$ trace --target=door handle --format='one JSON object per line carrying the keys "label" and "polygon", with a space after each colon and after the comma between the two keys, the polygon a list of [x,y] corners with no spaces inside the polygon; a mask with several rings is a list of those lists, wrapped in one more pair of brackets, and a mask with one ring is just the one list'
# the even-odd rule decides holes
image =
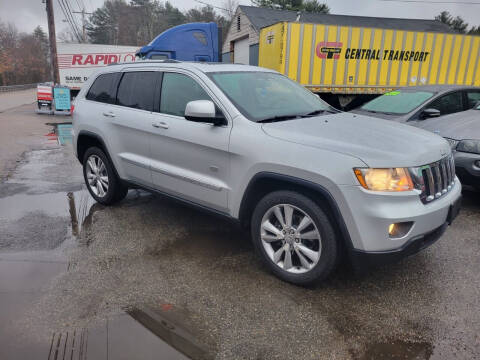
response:
{"label": "door handle", "polygon": [[156,128],[168,129],[169,127],[169,126],[167,123],[163,122],[155,122],[151,124],[153,125],[152,126]]}
{"label": "door handle", "polygon": [[104,111],[103,116],[108,117],[113,117],[111,118],[115,117],[115,114],[113,112],[105,112]]}

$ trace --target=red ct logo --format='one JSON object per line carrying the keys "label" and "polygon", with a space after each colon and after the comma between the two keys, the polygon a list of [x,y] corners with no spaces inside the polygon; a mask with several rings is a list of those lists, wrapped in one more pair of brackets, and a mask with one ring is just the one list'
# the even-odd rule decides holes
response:
{"label": "red ct logo", "polygon": [[316,47],[316,54],[319,58],[326,59],[339,59],[343,44],[342,42],[319,42]]}

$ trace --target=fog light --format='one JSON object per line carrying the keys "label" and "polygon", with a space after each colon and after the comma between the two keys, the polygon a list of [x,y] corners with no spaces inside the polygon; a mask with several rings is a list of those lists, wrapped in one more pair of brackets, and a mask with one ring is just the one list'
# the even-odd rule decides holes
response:
{"label": "fog light", "polygon": [[394,232],[395,228],[395,224],[390,224],[389,227],[389,233],[391,236]]}
{"label": "fog light", "polygon": [[477,166],[475,167],[480,168],[480,160],[478,160],[474,162],[474,166]]}
{"label": "fog light", "polygon": [[413,225],[413,222],[402,222],[400,223],[393,223],[389,225],[388,229],[389,237],[392,238],[401,238],[403,237],[409,232]]}

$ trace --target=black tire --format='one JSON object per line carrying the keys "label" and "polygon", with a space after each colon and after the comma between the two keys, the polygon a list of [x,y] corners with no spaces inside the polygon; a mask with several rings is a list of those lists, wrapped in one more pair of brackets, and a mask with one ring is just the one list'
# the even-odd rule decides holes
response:
{"label": "black tire", "polygon": [[[117,175],[112,163],[103,150],[97,147],[89,147],[84,155],[83,162],[83,173],[86,186],[93,198],[98,202],[105,205],[111,205],[120,201],[127,195],[128,189],[121,181]],[[90,167],[86,164],[91,157],[95,158],[96,157],[100,159],[105,166],[106,172],[108,176],[108,188],[104,195],[102,196],[94,191],[87,178],[87,172]]]}
{"label": "black tire", "polygon": [[[275,191],[262,198],[257,205],[252,215],[251,228],[252,239],[256,250],[266,265],[276,276],[285,281],[298,285],[306,285],[323,281],[329,276],[336,266],[339,255],[339,249],[335,231],[329,219],[323,210],[316,203],[305,196],[299,193],[291,191]],[[302,273],[292,273],[282,268],[274,262],[267,253],[264,246],[261,237],[261,223],[263,218],[272,207],[282,204],[289,204],[304,212],[312,220],[320,235],[321,249],[320,256],[317,263],[307,271]],[[292,255],[292,258],[299,255]]]}

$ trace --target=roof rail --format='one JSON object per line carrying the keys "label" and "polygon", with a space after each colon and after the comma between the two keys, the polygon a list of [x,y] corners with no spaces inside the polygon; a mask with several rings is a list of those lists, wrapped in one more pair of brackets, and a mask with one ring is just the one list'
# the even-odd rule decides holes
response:
{"label": "roof rail", "polygon": [[154,63],[181,63],[183,62],[178,60],[172,59],[160,60],[140,59],[142,60],[137,60],[134,62],[117,62],[108,64],[107,66],[120,65],[126,65],[130,64],[143,62]]}

